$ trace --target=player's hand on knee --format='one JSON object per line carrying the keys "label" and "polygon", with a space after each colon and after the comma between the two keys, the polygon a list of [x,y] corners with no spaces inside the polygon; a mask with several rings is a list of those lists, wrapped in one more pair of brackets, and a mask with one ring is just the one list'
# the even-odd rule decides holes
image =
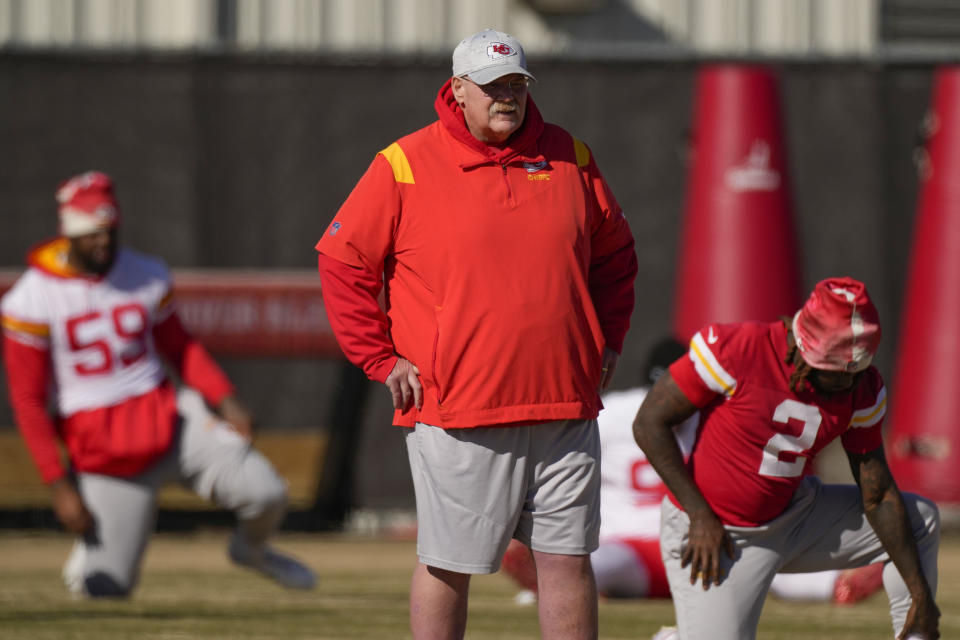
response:
{"label": "player's hand on knee", "polygon": [[689,539],[681,557],[681,568],[690,565],[690,585],[696,584],[699,579],[705,591],[712,585],[719,585],[725,572],[722,566],[722,552],[732,560],[734,556],[734,546],[732,540],[720,521],[711,510],[690,513]]}
{"label": "player's hand on knee", "polygon": [[252,439],[254,426],[254,420],[250,411],[233,395],[229,395],[222,400],[218,410],[221,416],[234,430],[248,441]]}
{"label": "player's hand on knee", "polygon": [[93,520],[73,482],[68,478],[61,478],[51,485],[53,492],[53,508],[58,519],[67,531],[81,536],[91,531],[93,527]]}
{"label": "player's hand on knee", "polygon": [[899,635],[897,640],[909,640],[913,639],[934,640],[940,639],[939,624],[940,612],[932,597],[921,600],[917,599],[913,601],[907,615],[903,629]]}
{"label": "player's hand on knee", "polygon": [[390,391],[394,408],[405,412],[410,406],[411,400],[418,410],[422,407],[422,388],[419,378],[420,373],[418,368],[412,363],[401,356],[384,382]]}

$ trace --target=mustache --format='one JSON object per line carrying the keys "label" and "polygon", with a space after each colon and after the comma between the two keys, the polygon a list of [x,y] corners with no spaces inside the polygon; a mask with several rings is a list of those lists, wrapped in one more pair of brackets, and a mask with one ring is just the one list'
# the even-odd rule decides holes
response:
{"label": "mustache", "polygon": [[495,102],[490,108],[491,113],[510,113],[514,112],[518,110],[518,105],[514,102]]}

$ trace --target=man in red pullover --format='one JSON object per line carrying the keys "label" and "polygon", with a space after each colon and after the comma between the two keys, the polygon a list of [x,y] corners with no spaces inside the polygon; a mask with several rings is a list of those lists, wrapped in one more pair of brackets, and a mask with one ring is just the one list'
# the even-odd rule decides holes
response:
{"label": "man in red pullover", "polygon": [[[252,418],[235,397],[233,386],[200,343],[187,333],[175,312],[169,270],[160,260],[117,245],[119,211],[109,176],[90,171],[67,180],[58,189],[60,236],[31,250],[28,270],[2,299],[3,352],[14,416],[41,476],[53,489],[53,509],[65,528],[79,537],[63,571],[70,591],[93,597],[129,595],[137,581],[141,559],[155,520],[156,493],[163,484],[176,481],[238,514],[239,524],[228,549],[232,559],[292,588],[311,588],[314,574],[301,564],[270,549],[265,543],[285,515],[286,485],[266,459],[250,446]],[[178,390],[166,377],[162,355],[186,384]],[[58,439],[66,446],[70,466],[60,461]],[[52,417],[46,411],[50,399],[57,412]]]}
{"label": "man in red pullover", "polygon": [[[589,555],[597,546],[599,522],[599,395],[614,373],[633,307],[633,283],[637,268],[630,228],[587,146],[559,127],[545,123],[527,89],[531,76],[520,43],[508,34],[488,29],[463,40],[453,52],[453,77],[441,87],[434,105],[440,120],[393,143],[378,154],[317,244],[324,299],[330,320],[344,353],[372,379],[385,383],[392,394],[396,424],[408,428],[406,439],[417,503],[419,562],[412,581],[410,622],[414,638],[461,637],[465,634],[470,575],[495,572],[512,537],[531,547],[538,568],[540,621],[544,638],[591,638],[597,636],[597,600]],[[385,309],[377,303],[383,288]]]}

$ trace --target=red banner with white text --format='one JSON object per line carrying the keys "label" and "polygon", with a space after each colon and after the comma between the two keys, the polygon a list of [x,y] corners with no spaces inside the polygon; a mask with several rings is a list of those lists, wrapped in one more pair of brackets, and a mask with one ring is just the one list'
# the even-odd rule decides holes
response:
{"label": "red banner with white text", "polygon": [[[185,326],[212,352],[219,355],[233,356],[342,357],[326,316],[320,290],[320,279],[315,270],[277,271],[185,269],[173,271],[175,306]],[[0,269],[0,296],[13,284],[22,270]]]}

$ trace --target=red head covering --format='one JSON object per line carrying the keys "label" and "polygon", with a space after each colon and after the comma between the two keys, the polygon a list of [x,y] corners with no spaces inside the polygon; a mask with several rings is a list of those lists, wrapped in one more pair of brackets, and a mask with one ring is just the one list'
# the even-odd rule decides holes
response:
{"label": "red head covering", "polygon": [[119,208],[114,195],[112,179],[107,174],[91,171],[70,178],[61,184],[56,191],[56,198],[59,204],[58,212],[61,236],[72,237],[83,235],[115,226],[119,223]]}
{"label": "red head covering", "polygon": [[794,316],[792,328],[800,353],[805,362],[815,368],[824,370],[858,372],[868,368],[878,347],[881,336],[878,312],[869,297],[864,284],[849,277],[827,279],[818,283],[805,304]]}

